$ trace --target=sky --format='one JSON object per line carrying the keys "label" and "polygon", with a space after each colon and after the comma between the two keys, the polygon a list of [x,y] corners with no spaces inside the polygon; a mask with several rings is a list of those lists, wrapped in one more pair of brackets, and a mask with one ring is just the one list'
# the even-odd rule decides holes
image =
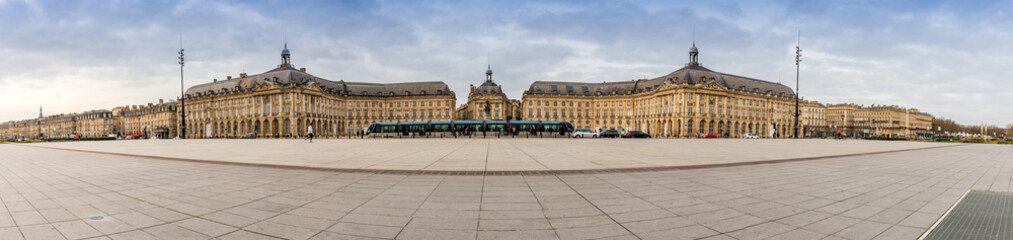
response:
{"label": "sky", "polygon": [[494,72],[493,78],[512,99],[519,99],[533,81],[625,81],[662,76],[683,67],[688,61],[688,49],[695,41],[702,65],[716,71],[795,86],[795,44],[803,48],[799,79],[800,96],[823,103],[852,103],[910,107],[964,124],[991,124],[1004,126],[1013,122],[1013,26],[1013,1],[866,1],[852,0],[796,1],[763,0],[755,1],[266,1],[36,1],[0,0],[0,121],[36,118],[40,105],[46,115],[143,104],[178,98],[181,89],[178,56],[181,35],[185,55],[184,80],[187,87],[245,73],[258,74],[280,65],[280,52],[287,41],[294,65],[314,75],[331,80],[387,83],[442,80],[456,93],[459,105],[465,102],[470,84],[482,84],[488,63]]}

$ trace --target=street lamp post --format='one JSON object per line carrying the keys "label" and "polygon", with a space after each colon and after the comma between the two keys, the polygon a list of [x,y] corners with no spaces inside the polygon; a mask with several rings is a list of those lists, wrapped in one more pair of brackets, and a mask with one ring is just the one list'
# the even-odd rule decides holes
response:
{"label": "street lamp post", "polygon": [[794,124],[794,134],[795,138],[799,138],[799,119],[800,115],[799,102],[799,65],[801,61],[801,56],[800,39],[800,31],[797,37],[796,54],[795,66],[796,64],[796,79],[795,110],[794,117],[795,115]]}
{"label": "street lamp post", "polygon": [[183,73],[184,61],[184,50],[182,46],[182,36],[180,33],[180,49],[178,53],[179,55],[180,73],[181,90],[180,105],[180,114],[181,118],[180,131],[180,136],[181,140],[186,138],[186,126],[185,104],[184,79]]}

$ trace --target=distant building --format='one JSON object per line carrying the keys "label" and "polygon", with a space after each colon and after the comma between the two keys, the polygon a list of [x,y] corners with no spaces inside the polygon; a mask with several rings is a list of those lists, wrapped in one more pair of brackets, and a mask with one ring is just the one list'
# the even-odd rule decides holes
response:
{"label": "distant building", "polygon": [[166,102],[159,100],[158,104],[149,103],[146,105],[135,105],[119,107],[114,109],[118,114],[118,123],[122,125],[120,135],[130,135],[141,134],[149,137],[166,139],[176,137],[178,133],[178,117],[177,103],[174,101]]}
{"label": "distant building", "polygon": [[478,87],[471,85],[467,104],[463,105],[458,111],[460,112],[457,119],[462,120],[480,120],[484,121],[501,120],[519,120],[519,116],[515,115],[518,106],[515,102],[507,97],[500,86],[495,83],[492,79],[492,73],[491,66],[489,66],[486,72],[486,80]]}
{"label": "distant building", "polygon": [[922,134],[930,133],[933,117],[927,113],[923,113],[913,108],[905,108],[897,106],[886,106],[878,105],[866,106],[850,103],[834,104],[827,106],[827,118],[833,132],[839,131],[849,136],[879,136],[912,137]]}

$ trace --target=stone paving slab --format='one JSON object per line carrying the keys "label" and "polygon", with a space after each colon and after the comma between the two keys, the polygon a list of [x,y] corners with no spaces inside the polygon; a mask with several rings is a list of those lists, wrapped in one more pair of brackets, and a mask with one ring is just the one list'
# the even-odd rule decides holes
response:
{"label": "stone paving slab", "polygon": [[469,176],[426,174],[377,174],[177,161],[5,145],[0,145],[0,238],[5,239],[419,239],[912,239],[917,238],[969,189],[1003,192],[1013,191],[1013,148],[1002,145],[970,145],[796,162],[682,170],[555,175]]}
{"label": "stone paving slab", "polygon": [[339,139],[315,140],[312,144],[304,140],[254,139],[133,140],[92,142],[72,142],[25,144],[29,146],[179,159],[329,169],[350,169],[363,170],[491,172],[597,170],[677,167],[708,165],[717,165],[797,159],[806,159],[951,146],[959,144],[897,141],[893,142],[853,140],[739,139],[593,139],[459,138],[455,139]]}

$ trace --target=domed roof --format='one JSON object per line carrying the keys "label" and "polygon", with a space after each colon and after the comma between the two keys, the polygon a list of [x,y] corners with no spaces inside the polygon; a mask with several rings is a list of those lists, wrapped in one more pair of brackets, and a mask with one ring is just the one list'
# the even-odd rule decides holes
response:
{"label": "domed roof", "polygon": [[696,46],[695,47],[695,42],[694,42],[690,50],[691,53],[698,53],[698,50]]}

